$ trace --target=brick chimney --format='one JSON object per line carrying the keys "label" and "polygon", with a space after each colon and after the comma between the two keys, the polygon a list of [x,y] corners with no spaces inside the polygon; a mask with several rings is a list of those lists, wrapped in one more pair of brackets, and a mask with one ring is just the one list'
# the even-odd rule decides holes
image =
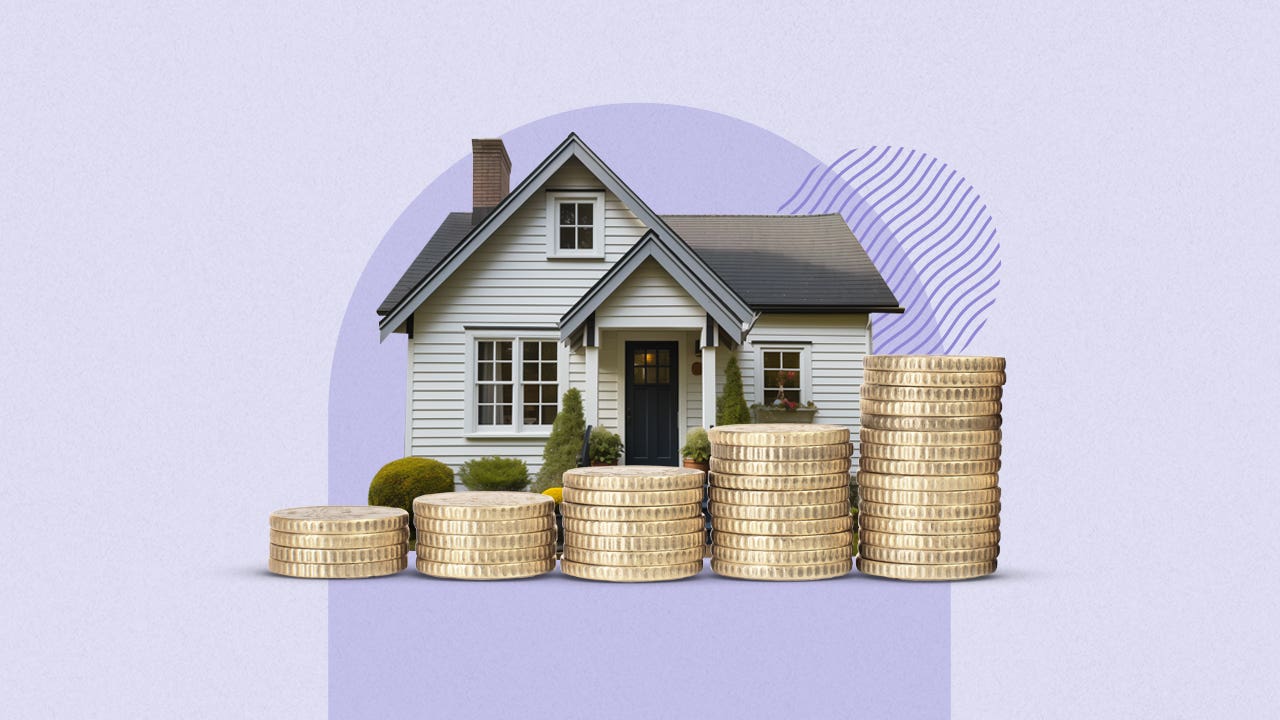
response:
{"label": "brick chimney", "polygon": [[473,139],[473,211],[482,208],[493,208],[510,192],[510,180],[511,162],[502,139]]}

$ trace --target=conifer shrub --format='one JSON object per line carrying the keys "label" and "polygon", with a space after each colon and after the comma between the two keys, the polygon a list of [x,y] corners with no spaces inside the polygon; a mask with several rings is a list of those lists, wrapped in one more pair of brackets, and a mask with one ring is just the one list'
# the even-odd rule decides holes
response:
{"label": "conifer shrub", "polygon": [[544,448],[543,461],[533,488],[536,493],[554,487],[562,487],[562,476],[565,471],[577,467],[585,430],[585,419],[581,395],[577,388],[571,388],[563,394],[560,408],[553,423],[551,434]]}
{"label": "conifer shrub", "polygon": [[725,372],[725,382],[722,394],[717,398],[716,415],[716,426],[751,423],[751,416],[744,395],[741,371],[735,355],[730,355]]}

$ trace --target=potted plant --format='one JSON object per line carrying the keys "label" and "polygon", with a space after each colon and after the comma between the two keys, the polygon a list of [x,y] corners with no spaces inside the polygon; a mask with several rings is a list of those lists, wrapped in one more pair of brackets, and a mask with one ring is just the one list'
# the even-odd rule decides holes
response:
{"label": "potted plant", "polygon": [[589,455],[592,466],[598,466],[617,465],[624,449],[622,439],[616,434],[603,427],[597,427],[592,429],[589,442]]}
{"label": "potted plant", "polygon": [[789,384],[793,384],[798,377],[794,371],[787,371],[778,373],[776,397],[769,403],[757,403],[751,407],[753,423],[812,423],[817,412],[817,406],[811,401],[802,405],[786,396],[785,387]]}
{"label": "potted plant", "polygon": [[686,442],[681,449],[684,467],[701,470],[705,473],[709,471],[709,461],[711,448],[707,432],[704,428],[696,428],[689,431],[686,437]]}

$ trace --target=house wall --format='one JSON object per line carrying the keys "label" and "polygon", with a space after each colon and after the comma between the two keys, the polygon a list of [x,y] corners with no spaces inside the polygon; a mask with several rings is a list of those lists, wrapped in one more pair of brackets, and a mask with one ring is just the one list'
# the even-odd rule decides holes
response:
{"label": "house wall", "polygon": [[[545,193],[536,193],[448,279],[415,314],[414,337],[408,342],[410,397],[407,410],[406,454],[435,458],[457,469],[465,460],[493,454],[524,459],[533,473],[539,469],[547,432],[485,437],[464,434],[468,415],[466,387],[469,369],[468,328],[487,326],[517,326],[540,329],[548,336],[558,337],[556,322],[647,229],[613,194],[605,191],[605,259],[548,260]],[[605,189],[577,160],[569,162],[547,181],[545,189]],[[561,394],[571,385],[585,389],[585,363],[580,351],[571,358],[568,349],[561,346]]]}

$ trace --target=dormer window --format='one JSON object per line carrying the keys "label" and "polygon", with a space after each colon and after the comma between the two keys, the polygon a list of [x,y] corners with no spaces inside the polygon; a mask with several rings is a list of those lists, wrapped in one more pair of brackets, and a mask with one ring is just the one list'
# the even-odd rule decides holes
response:
{"label": "dormer window", "polygon": [[549,192],[548,197],[548,256],[555,258],[602,258],[604,254],[604,194],[600,192]]}

